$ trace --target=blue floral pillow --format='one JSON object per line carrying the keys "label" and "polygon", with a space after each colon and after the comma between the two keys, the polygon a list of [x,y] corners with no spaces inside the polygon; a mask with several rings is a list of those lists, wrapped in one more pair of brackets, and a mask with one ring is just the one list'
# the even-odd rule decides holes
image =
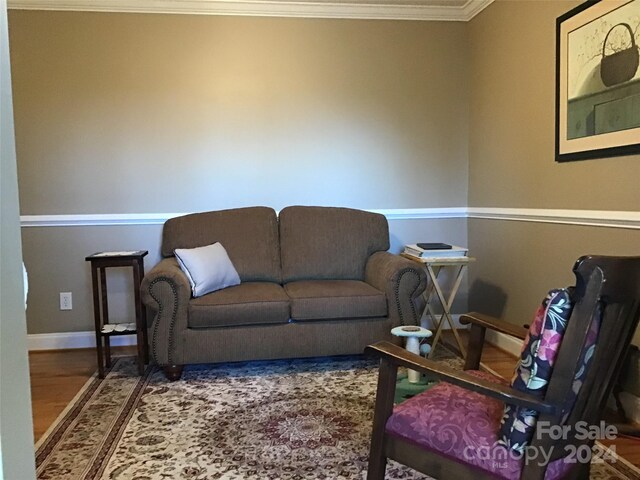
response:
{"label": "blue floral pillow", "polygon": [[[539,398],[543,398],[546,392],[547,387],[566,327],[573,308],[570,289],[555,289],[550,291],[536,312],[535,318],[523,343],[520,359],[515,371],[511,384],[514,389],[531,394]],[[515,451],[523,452],[533,435],[538,415],[537,411],[506,404],[499,435],[499,443]]]}

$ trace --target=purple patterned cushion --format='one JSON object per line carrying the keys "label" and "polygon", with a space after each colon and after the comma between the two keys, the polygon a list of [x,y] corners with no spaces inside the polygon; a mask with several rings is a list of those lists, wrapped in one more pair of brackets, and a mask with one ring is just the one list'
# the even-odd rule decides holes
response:
{"label": "purple patterned cushion", "polygon": [[[511,479],[518,478],[524,462],[518,454],[507,449],[497,443],[500,422],[504,408],[503,402],[485,396],[441,381],[434,387],[396,406],[386,425],[387,433],[413,443],[425,449],[437,452],[457,462],[473,466],[495,475],[499,478]],[[564,464],[561,458],[553,462],[548,467],[545,480],[561,479],[574,465]],[[503,380],[486,373],[478,371],[466,372],[492,382],[506,384]]]}
{"label": "purple patterned cushion", "polygon": [[[531,394],[539,398],[544,398],[554,365],[566,327],[567,322],[573,309],[573,303],[569,289],[555,289],[550,291],[538,309],[522,347],[521,354],[511,385],[514,389]],[[501,424],[499,443],[518,452],[523,452],[533,436],[538,415],[537,411],[506,404]]]}

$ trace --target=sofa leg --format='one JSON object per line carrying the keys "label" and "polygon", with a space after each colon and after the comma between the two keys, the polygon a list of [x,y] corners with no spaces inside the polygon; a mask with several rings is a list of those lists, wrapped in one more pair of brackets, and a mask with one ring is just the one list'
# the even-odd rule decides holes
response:
{"label": "sofa leg", "polygon": [[182,374],[183,369],[183,365],[167,365],[163,366],[163,370],[167,379],[171,381],[176,381],[180,379]]}

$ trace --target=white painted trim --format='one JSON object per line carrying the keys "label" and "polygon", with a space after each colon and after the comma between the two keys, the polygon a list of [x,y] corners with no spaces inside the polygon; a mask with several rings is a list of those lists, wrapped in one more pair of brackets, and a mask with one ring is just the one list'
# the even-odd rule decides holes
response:
{"label": "white painted trim", "polygon": [[184,215],[187,213],[145,213],[143,214],[90,214],[68,215],[25,215],[20,217],[22,227],[57,227],[80,226],[109,226],[132,225],[162,225],[168,219],[178,216]]}
{"label": "white painted trim", "polygon": [[[54,350],[88,348],[95,348],[96,345],[95,332],[91,331],[83,331],[79,332],[66,332],[38,334],[30,334],[27,336],[28,342],[28,351]],[[123,346],[136,345],[136,335],[127,335],[125,336],[117,336],[111,337],[110,346]],[[455,324],[462,329],[468,327],[459,324],[459,315],[453,315]],[[449,329],[448,324],[443,328]]]}
{"label": "white painted trim", "polygon": [[[421,326],[431,330],[435,330],[435,327],[429,316],[426,310],[423,312],[423,316],[421,319]],[[451,314],[452,319],[456,329],[463,330],[467,330],[471,326],[461,324],[460,321],[461,314]],[[451,327],[447,321],[443,319],[444,321],[443,330],[451,330]]]}
{"label": "white painted trim", "polygon": [[467,218],[467,209],[464,207],[448,207],[446,208],[423,208],[401,209],[394,209],[366,210],[375,213],[379,213],[383,215],[389,220],[406,220],[429,219],[439,219],[462,218]]}
{"label": "white painted trim", "polygon": [[521,350],[522,344],[522,340],[516,338],[502,333],[493,331],[491,330],[487,330],[485,336],[486,341],[491,344],[515,356],[519,356]]}
{"label": "white painted trim", "polygon": [[[609,211],[507,208],[446,207],[442,208],[375,209],[369,211],[383,214],[390,220],[450,219],[455,218],[469,218],[546,223],[600,227],[632,229],[640,229],[640,212],[628,211]],[[69,215],[21,215],[21,227],[107,226],[132,225],[160,225],[170,218],[186,214],[187,213],[141,213],[137,214],[91,214]]]}
{"label": "white painted trim", "polygon": [[[95,348],[96,345],[95,332],[91,331],[83,331],[79,332],[68,332],[37,334],[30,334],[27,336],[28,340],[28,351],[54,350],[88,348]],[[125,336],[115,336],[111,337],[111,346],[123,346],[136,345],[136,335],[127,335]],[[454,322],[458,328],[466,329],[468,326],[460,325],[459,320],[460,315],[452,315]],[[448,324],[445,324],[445,329],[449,329]]]}
{"label": "white painted trim", "polygon": [[[108,226],[131,225],[162,225],[167,219],[188,214],[186,213],[142,213],[138,214],[92,214],[70,215],[24,215],[20,217],[22,227],[57,227],[80,226]],[[442,218],[466,218],[466,207],[457,208],[438,208],[370,210],[369,211],[383,214],[390,220],[408,220]]]}
{"label": "white painted trim", "polygon": [[361,3],[351,0],[327,2],[307,0],[132,0],[8,0],[9,9],[110,12],[219,15],[260,16],[322,18],[371,19],[457,21],[468,21],[494,1],[492,0],[469,0],[462,6],[445,6],[389,3],[390,4]]}
{"label": "white painted trim", "polygon": [[[39,334],[29,334],[27,337],[29,351],[70,349],[83,348],[96,348],[96,342],[95,331],[83,331],[81,332],[67,332]],[[127,335],[125,336],[114,336],[110,338],[110,346],[123,346],[136,345],[136,335]]]}
{"label": "white painted trim", "polygon": [[470,21],[472,19],[492,3],[495,0],[482,0],[476,1],[472,0],[468,0],[462,9],[463,11],[463,17],[466,21]]}
{"label": "white painted trim", "polygon": [[623,406],[626,416],[632,421],[636,423],[640,423],[640,397],[634,395],[628,392],[624,391],[620,393],[620,400]]}
{"label": "white painted trim", "polygon": [[633,229],[640,229],[640,212],[634,211],[607,211],[585,210],[539,209],[513,208],[477,208],[471,207],[467,209],[467,218],[473,218],[548,223],[575,225]]}

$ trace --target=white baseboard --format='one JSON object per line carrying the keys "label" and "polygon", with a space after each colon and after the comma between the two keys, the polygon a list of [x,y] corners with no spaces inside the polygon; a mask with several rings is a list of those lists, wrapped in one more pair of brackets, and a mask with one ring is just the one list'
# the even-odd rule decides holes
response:
{"label": "white baseboard", "polygon": [[[95,335],[94,331],[83,331],[79,332],[69,332],[38,334],[28,334],[28,351],[54,350],[89,348],[95,348],[96,344]],[[111,337],[111,346],[123,346],[136,345],[136,335],[128,335],[126,336],[117,336]],[[455,324],[457,328],[468,328],[459,323],[459,319],[460,315],[452,315]],[[446,323],[444,329],[450,329],[449,325]]]}
{"label": "white baseboard", "polygon": [[[71,332],[38,334],[31,334],[27,336],[29,351],[52,350],[72,349],[83,348],[95,348],[96,344],[95,332],[91,331],[84,331],[82,332]],[[125,336],[117,336],[111,337],[111,346],[123,346],[136,345],[136,335],[127,335]]]}
{"label": "white baseboard", "polygon": [[502,333],[488,330],[486,332],[485,338],[487,342],[503,350],[516,356],[520,355],[522,344],[522,340],[516,338]]}
{"label": "white baseboard", "polygon": [[620,393],[620,400],[623,406],[626,415],[628,419],[636,423],[640,423],[640,397],[634,395],[628,392],[624,391]]}
{"label": "white baseboard", "polygon": [[[433,323],[428,317],[425,311],[421,320],[421,326],[431,330],[435,330]],[[462,325],[459,321],[461,314],[452,314],[451,316],[456,329],[460,329],[465,330],[470,327],[467,325]],[[451,328],[448,322],[444,320],[445,323],[442,330],[450,330]]]}

